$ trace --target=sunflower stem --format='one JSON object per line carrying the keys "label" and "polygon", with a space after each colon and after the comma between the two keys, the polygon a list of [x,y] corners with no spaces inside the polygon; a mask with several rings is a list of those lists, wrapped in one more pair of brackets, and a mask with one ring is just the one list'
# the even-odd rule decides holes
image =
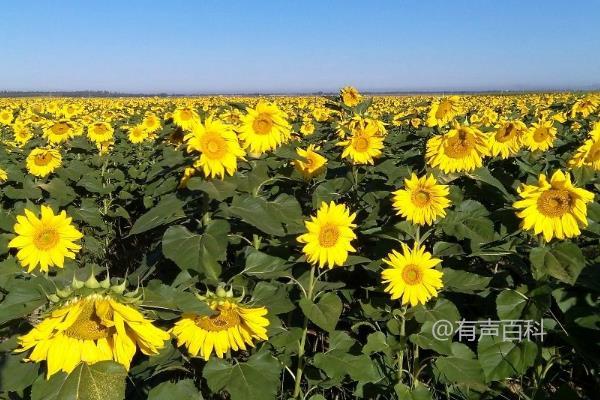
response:
{"label": "sunflower stem", "polygon": [[[308,328],[308,318],[306,315],[304,318],[303,329],[301,338],[298,349],[298,363],[296,372],[295,377],[295,386],[292,398],[299,398],[301,390],[301,384],[304,366],[304,359],[306,340]],[[315,283],[315,265],[311,265],[308,286],[306,289],[306,298],[311,301],[313,300],[313,291]]]}
{"label": "sunflower stem", "polygon": [[[403,373],[404,352],[404,348],[405,342],[397,354],[397,371],[398,383],[402,383]],[[400,333],[401,340],[405,338],[405,326],[406,320],[405,316],[406,310],[406,306],[402,306],[401,318]]]}

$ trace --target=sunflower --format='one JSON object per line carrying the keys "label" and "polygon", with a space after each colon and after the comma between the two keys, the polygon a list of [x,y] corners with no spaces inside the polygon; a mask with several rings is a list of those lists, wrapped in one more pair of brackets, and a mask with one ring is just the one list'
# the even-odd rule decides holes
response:
{"label": "sunflower", "polygon": [[43,135],[50,143],[61,143],[66,141],[75,136],[81,134],[81,127],[75,123],[69,120],[64,119],[57,121],[48,123],[44,130]]}
{"label": "sunflower", "polygon": [[17,258],[22,266],[30,272],[39,265],[42,271],[48,271],[49,267],[56,266],[63,269],[65,257],[73,259],[81,247],[73,242],[82,238],[82,234],[71,224],[72,218],[67,216],[64,210],[56,216],[50,207],[41,205],[41,218],[37,217],[34,213],[27,209],[24,210],[25,215],[18,215],[14,230],[17,236],[9,242],[8,247],[18,249]]}
{"label": "sunflower", "polygon": [[[111,360],[121,364],[128,370],[138,347],[143,354],[150,355],[157,354],[164,346],[164,342],[169,339],[168,333],[154,326],[151,320],[147,319],[127,297],[118,296],[119,287],[112,287],[104,290],[97,289],[90,294],[79,296],[75,295],[56,307],[36,326],[28,333],[18,338],[20,347],[15,352],[23,352],[33,349],[26,361],[40,362],[47,361],[47,379],[59,371],[69,373],[74,370],[79,363],[93,364],[100,361]],[[90,286],[98,288],[99,284],[94,278],[95,284]],[[90,288],[83,287],[89,292]]]}
{"label": "sunflower", "polygon": [[109,141],[113,138],[114,130],[110,124],[106,122],[94,122],[87,127],[87,134],[90,140],[91,140],[95,143],[100,143]]}
{"label": "sunflower", "polygon": [[206,177],[213,177],[218,176],[222,179],[227,171],[227,175],[233,175],[237,169],[237,158],[244,158],[245,152],[240,146],[236,135],[231,128],[231,127],[219,121],[209,118],[203,123],[198,123],[192,128],[192,132],[186,135],[184,139],[187,143],[187,152],[196,151],[201,153],[199,160],[193,166],[202,169]]}
{"label": "sunflower", "polygon": [[190,107],[186,106],[184,107],[178,107],[173,113],[172,117],[174,123],[182,129],[186,131],[191,130],[194,126],[200,122],[199,116],[197,111]]}
{"label": "sunflower", "polygon": [[590,137],[585,141],[583,145],[578,148],[574,156],[569,161],[569,165],[571,168],[576,167],[588,166],[597,171],[600,171],[600,124],[597,124],[593,131],[590,133]]}
{"label": "sunflower", "polygon": [[313,145],[309,145],[306,150],[299,148],[296,149],[297,154],[305,160],[294,160],[294,165],[297,171],[301,173],[306,180],[307,180],[318,174],[323,171],[326,167],[327,159],[315,151],[319,148],[317,148]]}
{"label": "sunflower", "polygon": [[529,150],[533,151],[537,150],[544,151],[548,149],[553,146],[553,142],[556,136],[557,130],[553,125],[553,121],[547,121],[542,119],[537,123],[533,123],[531,128],[530,128],[526,137],[526,143]]}
{"label": "sunflower", "polygon": [[249,149],[250,153],[261,154],[267,151],[273,150],[289,139],[291,131],[291,127],[287,120],[287,115],[277,105],[268,103],[261,100],[257,103],[256,108],[246,108],[247,113],[240,117],[242,123],[240,127],[239,136],[243,142],[244,148]]}
{"label": "sunflower", "polygon": [[8,180],[8,175],[6,171],[4,169],[0,168],[0,185]]}
{"label": "sunflower", "polygon": [[587,226],[587,203],[593,202],[594,194],[584,189],[575,187],[571,182],[570,174],[557,170],[552,176],[549,183],[545,174],[539,176],[538,185],[523,185],[518,190],[521,200],[516,201],[513,206],[519,210],[516,215],[522,219],[522,228],[526,230],[533,230],[535,234],[543,234],[544,239],[548,242],[554,237],[561,239],[575,237],[581,234],[580,228]]}
{"label": "sunflower", "polygon": [[449,192],[448,185],[439,185],[433,175],[425,176],[419,178],[413,173],[410,179],[405,179],[405,189],[400,190],[393,192],[393,206],[398,214],[419,225],[431,225],[436,218],[446,216],[446,209],[451,204],[448,198]]}
{"label": "sunflower", "polygon": [[525,136],[527,133],[527,129],[524,123],[520,121],[508,121],[499,125],[495,133],[490,136],[490,149],[492,157],[500,155],[503,160],[517,153],[522,147]]}
{"label": "sunflower", "polygon": [[351,86],[346,86],[340,90],[340,97],[342,101],[346,106],[351,107],[358,105],[362,101],[362,96],[357,89]]}
{"label": "sunflower", "polygon": [[433,297],[437,297],[439,289],[443,286],[442,279],[443,273],[433,268],[442,262],[440,259],[432,257],[431,253],[427,252],[424,246],[415,243],[412,250],[405,243],[401,243],[402,249],[402,254],[392,249],[392,253],[388,254],[388,259],[382,260],[391,267],[382,271],[382,282],[387,285],[385,292],[390,293],[393,300],[403,297],[401,301],[403,305],[408,303],[412,306],[418,305],[419,303],[424,304]]}
{"label": "sunflower", "polygon": [[9,109],[4,109],[0,110],[0,123],[4,124],[5,125],[9,125],[12,123],[14,116],[13,111]]}
{"label": "sunflower", "polygon": [[149,133],[153,133],[157,131],[157,130],[161,128],[161,122],[160,120],[155,114],[151,113],[147,113],[141,124],[145,130]]}
{"label": "sunflower", "polygon": [[62,157],[58,151],[54,149],[36,148],[31,151],[26,160],[26,165],[28,172],[35,176],[44,177],[50,174],[60,166],[62,162]]}
{"label": "sunflower", "polygon": [[337,145],[346,147],[342,153],[342,157],[350,159],[353,164],[374,164],[374,159],[380,157],[382,153],[381,150],[384,146],[383,142],[384,138],[378,135],[378,130],[376,124],[366,123],[360,123],[353,128],[351,136],[347,138],[347,140],[339,142]]}
{"label": "sunflower", "polygon": [[450,96],[433,102],[427,117],[427,125],[431,127],[436,126],[442,127],[447,124],[459,115],[463,113],[460,96]]}
{"label": "sunflower", "polygon": [[22,146],[30,140],[33,136],[31,129],[26,125],[22,123],[15,123],[13,127],[14,137],[16,143],[20,146]]}
{"label": "sunflower", "polygon": [[315,126],[313,122],[310,118],[304,118],[302,124],[300,128],[300,132],[303,136],[307,136],[313,134],[315,130]]}
{"label": "sunflower", "polygon": [[131,143],[135,144],[140,143],[147,139],[149,137],[149,133],[146,131],[142,125],[137,125],[130,128],[129,127],[128,134],[128,138]]}
{"label": "sunflower", "polygon": [[471,171],[483,165],[483,157],[489,155],[489,145],[487,137],[480,131],[475,128],[466,126],[454,125],[456,126],[444,135],[437,135],[431,138],[427,142],[426,158],[428,164],[432,167],[437,167],[446,173],[467,171]]}
{"label": "sunflower", "polygon": [[572,107],[571,112],[571,117],[574,118],[581,113],[583,118],[587,118],[592,112],[594,112],[600,103],[600,99],[595,96],[588,96],[575,102]]}
{"label": "sunflower", "polygon": [[270,324],[266,316],[268,310],[264,307],[248,307],[233,299],[231,291],[227,293],[220,293],[225,291],[222,287],[218,287],[216,296],[209,292],[206,296],[201,297],[215,313],[209,316],[185,313],[170,331],[177,340],[177,346],[185,346],[192,357],[200,357],[207,361],[213,352],[217,357],[222,358],[231,350],[245,350],[249,347],[254,347],[254,340],[268,340],[266,327]]}
{"label": "sunflower", "polygon": [[316,216],[312,216],[310,221],[304,221],[308,232],[299,236],[297,239],[299,243],[305,243],[303,250],[307,257],[308,262],[312,264],[318,264],[320,268],[327,264],[330,269],[343,265],[347,258],[349,252],[357,251],[352,247],[351,241],[357,237],[353,230],[357,226],[352,222],[356,219],[356,214],[351,214],[345,205],[332,202],[328,205],[327,203],[323,202]]}

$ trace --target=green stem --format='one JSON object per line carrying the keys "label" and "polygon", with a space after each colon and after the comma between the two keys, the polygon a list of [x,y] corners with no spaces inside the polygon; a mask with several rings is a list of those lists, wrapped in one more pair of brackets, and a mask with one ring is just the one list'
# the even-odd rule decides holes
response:
{"label": "green stem", "polygon": [[[303,330],[301,338],[298,349],[298,363],[296,372],[295,377],[295,386],[292,398],[299,398],[301,390],[301,384],[304,367],[304,359],[306,340],[308,328],[308,317],[305,316],[303,326]],[[315,280],[315,266],[311,265],[309,280],[308,286],[306,292],[306,298],[312,301],[313,292]]]}
{"label": "green stem", "polygon": [[[397,369],[398,383],[402,383],[403,373],[404,351],[403,347],[402,349],[398,351],[397,356]],[[405,337],[405,326],[406,320],[405,316],[406,310],[406,306],[403,306],[402,309],[400,332],[401,340]]]}

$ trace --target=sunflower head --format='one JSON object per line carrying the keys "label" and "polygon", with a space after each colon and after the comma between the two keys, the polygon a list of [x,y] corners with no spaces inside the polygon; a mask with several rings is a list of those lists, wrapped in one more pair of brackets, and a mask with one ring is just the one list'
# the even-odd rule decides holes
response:
{"label": "sunflower head", "polygon": [[446,173],[467,171],[471,171],[483,165],[483,157],[489,155],[489,145],[488,138],[479,130],[473,127],[455,124],[454,128],[444,135],[437,135],[431,138],[427,142],[426,159],[428,164],[432,167],[437,167]]}
{"label": "sunflower head", "polygon": [[340,90],[340,97],[342,101],[345,105],[349,107],[353,107],[359,104],[362,100],[362,96],[356,88],[352,86],[346,86]]}
{"label": "sunflower head", "polygon": [[446,216],[446,209],[451,204],[448,198],[449,192],[448,186],[438,184],[433,175],[425,176],[419,178],[413,173],[410,178],[405,180],[405,188],[394,192],[393,205],[399,215],[405,217],[410,221],[419,225],[431,225],[436,218]]}
{"label": "sunflower head", "polygon": [[234,298],[233,290],[222,284],[217,287],[215,292],[208,291],[203,295],[197,295],[199,301],[206,303],[213,311],[212,315],[203,315],[191,313],[184,314],[170,331],[177,339],[177,345],[186,347],[190,355],[194,357],[198,356],[207,360],[213,352],[217,357],[222,358],[230,350],[245,350],[249,347],[253,347],[256,340],[267,340],[267,328],[269,321],[266,317],[268,310],[264,307],[251,307],[242,303],[243,294],[238,298]]}
{"label": "sunflower head", "polygon": [[326,167],[327,159],[318,153],[317,152],[318,148],[313,145],[309,145],[306,150],[299,148],[296,149],[297,154],[305,160],[294,160],[295,169],[301,173],[304,179],[308,180],[314,176],[322,172]]}

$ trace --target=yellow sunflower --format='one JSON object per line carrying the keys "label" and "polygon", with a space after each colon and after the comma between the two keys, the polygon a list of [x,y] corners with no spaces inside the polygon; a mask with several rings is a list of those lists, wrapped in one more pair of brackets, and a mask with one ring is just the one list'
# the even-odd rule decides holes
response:
{"label": "yellow sunflower", "polygon": [[75,136],[76,136],[82,133],[81,127],[72,121],[64,119],[57,121],[48,123],[44,130],[43,135],[49,142],[55,144],[64,142]]}
{"label": "yellow sunflower", "polygon": [[24,210],[25,215],[18,215],[14,230],[17,236],[9,242],[8,247],[18,249],[17,258],[20,264],[30,272],[39,265],[42,271],[48,271],[52,265],[63,269],[65,257],[73,259],[82,246],[73,243],[82,238],[82,234],[71,224],[72,218],[67,216],[64,210],[56,216],[50,207],[41,205],[41,219],[28,209]]}
{"label": "yellow sunflower", "polygon": [[374,159],[380,157],[384,146],[383,142],[384,138],[378,134],[378,130],[376,124],[365,123],[361,123],[352,128],[352,134],[344,141],[340,142],[336,145],[345,147],[342,153],[342,157],[350,159],[353,164],[374,164]]}
{"label": "yellow sunflower", "polygon": [[214,352],[217,357],[222,358],[231,350],[245,350],[249,347],[254,347],[254,340],[268,340],[266,327],[270,324],[266,316],[268,310],[264,307],[248,307],[233,298],[231,292],[224,294],[218,293],[225,290],[221,286],[215,295],[209,292],[206,297],[202,297],[215,313],[210,316],[191,314],[184,314],[170,331],[177,340],[177,346],[185,346],[189,354],[194,357],[199,356],[205,360],[209,359],[210,355]]}
{"label": "yellow sunflower", "polygon": [[448,198],[449,192],[448,185],[439,185],[433,175],[425,176],[419,178],[413,173],[410,179],[405,179],[405,189],[403,189],[393,192],[393,206],[398,214],[419,225],[430,225],[439,217],[444,217],[446,213],[445,209],[449,207],[450,201]]}
{"label": "yellow sunflower", "polygon": [[0,185],[8,180],[8,175],[6,171],[4,169],[0,168]]}
{"label": "yellow sunflower", "polygon": [[178,126],[184,130],[187,131],[191,130],[194,126],[200,122],[199,116],[196,110],[190,107],[186,106],[184,107],[179,107],[172,113],[173,122]]}
{"label": "yellow sunflower", "polygon": [[600,98],[591,95],[583,98],[575,102],[572,107],[571,112],[571,117],[574,118],[579,114],[581,114],[583,118],[587,118],[592,112],[594,112],[600,103]]}
{"label": "yellow sunflower", "polygon": [[490,150],[492,156],[500,156],[503,160],[517,153],[521,148],[527,133],[527,129],[524,123],[520,121],[507,121],[498,126],[495,133],[490,136]]}
{"label": "yellow sunflower", "polygon": [[300,128],[300,132],[303,136],[307,136],[313,134],[315,130],[315,126],[313,122],[310,118],[304,118],[302,124]]}
{"label": "yellow sunflower", "polygon": [[424,246],[415,243],[411,250],[408,245],[402,243],[402,254],[392,249],[392,253],[388,254],[388,259],[382,260],[391,267],[382,271],[382,282],[387,285],[385,292],[390,293],[392,300],[402,298],[401,303],[413,306],[420,304],[424,304],[433,297],[437,297],[439,289],[443,286],[442,279],[443,273],[433,268],[442,262],[440,259],[432,257],[431,253],[427,252]]}
{"label": "yellow sunflower", "polygon": [[100,143],[109,141],[113,138],[114,130],[110,124],[106,122],[102,122],[98,121],[91,124],[87,127],[87,134],[90,140],[96,143]]}
{"label": "yellow sunflower", "polygon": [[358,105],[362,100],[362,96],[355,87],[349,86],[345,86],[347,87],[342,88],[340,92],[340,97],[342,101],[346,106],[351,107]]}
{"label": "yellow sunflower", "polygon": [[155,114],[151,113],[147,113],[141,124],[145,130],[149,133],[153,133],[157,131],[157,130],[161,128],[161,122],[160,120]]}
{"label": "yellow sunflower", "polygon": [[427,125],[431,127],[436,126],[442,127],[450,122],[459,115],[463,113],[462,103],[459,96],[450,96],[433,102],[427,117]]}
{"label": "yellow sunflower", "polygon": [[487,137],[482,132],[475,128],[466,126],[455,125],[447,134],[434,136],[427,141],[426,159],[428,164],[432,167],[437,167],[446,173],[457,172],[472,171],[483,165],[483,157],[489,156],[489,145]]}
{"label": "yellow sunflower", "polygon": [[297,171],[301,173],[305,179],[309,179],[323,171],[326,167],[327,159],[315,151],[319,148],[317,148],[313,145],[309,145],[306,150],[299,148],[296,149],[297,154],[305,160],[294,160],[294,165]]}
{"label": "yellow sunflower", "polygon": [[9,125],[13,122],[14,115],[13,111],[9,109],[4,109],[0,110],[0,123],[4,124],[5,125]]}
{"label": "yellow sunflower", "polygon": [[20,347],[14,351],[21,352],[33,349],[26,361],[40,362],[47,361],[47,379],[59,371],[70,373],[82,362],[92,364],[100,361],[111,360],[121,364],[128,370],[138,348],[143,354],[150,355],[157,354],[164,346],[164,342],[169,339],[168,333],[152,325],[152,321],[147,319],[133,304],[122,303],[110,289],[102,293],[95,293],[80,297],[73,297],[54,310],[28,333],[18,338]]}
{"label": "yellow sunflower", "polygon": [[237,169],[237,158],[244,158],[245,152],[240,146],[236,135],[233,131],[231,127],[219,121],[209,118],[203,123],[198,123],[192,128],[192,132],[186,135],[184,139],[187,143],[187,149],[189,152],[194,151],[201,153],[199,160],[193,166],[202,169],[206,177],[212,177],[219,176],[222,180],[227,172],[228,175],[233,175]]}
{"label": "yellow sunflower", "polygon": [[15,123],[13,127],[14,137],[16,143],[20,146],[22,146],[30,140],[33,136],[31,129],[27,125],[20,123]]}
{"label": "yellow sunflower", "polygon": [[50,174],[60,166],[62,162],[62,157],[58,151],[54,149],[34,148],[26,159],[26,165],[28,172],[35,176],[44,177]]}
{"label": "yellow sunflower", "polygon": [[565,174],[558,169],[552,176],[549,183],[545,174],[539,176],[538,185],[523,185],[518,190],[521,200],[516,201],[513,205],[518,211],[517,216],[522,219],[522,228],[526,230],[533,230],[535,234],[543,234],[544,240],[549,241],[554,237],[561,239],[575,237],[581,234],[580,228],[587,226],[587,203],[593,202],[594,194],[584,189],[573,186],[569,172]]}
{"label": "yellow sunflower", "polygon": [[553,147],[553,143],[557,133],[557,129],[553,125],[553,121],[540,120],[538,123],[533,123],[531,128],[530,128],[526,137],[526,143],[529,150],[534,151],[538,150],[543,151]]}
{"label": "yellow sunflower", "polygon": [[590,137],[578,148],[574,156],[569,161],[569,165],[571,168],[576,167],[588,166],[597,171],[600,171],[600,124],[597,124],[593,131],[590,133]]}
{"label": "yellow sunflower", "polygon": [[316,216],[312,216],[310,221],[304,221],[308,232],[299,236],[297,239],[299,243],[305,243],[303,250],[307,257],[308,262],[323,267],[327,264],[330,269],[344,264],[348,257],[348,253],[356,251],[351,244],[352,240],[356,239],[356,235],[353,230],[356,226],[353,222],[357,216],[354,212],[352,215],[345,205],[332,202],[329,204],[323,202],[320,208],[317,212]]}
{"label": "yellow sunflower", "polygon": [[129,127],[128,134],[128,138],[131,143],[135,144],[140,143],[147,139],[149,137],[149,133],[146,131],[142,125],[137,125],[130,128]]}
{"label": "yellow sunflower", "polygon": [[268,103],[261,100],[257,103],[256,108],[246,108],[247,114],[240,116],[241,122],[239,137],[244,144],[244,148],[249,149],[250,152],[259,155],[265,152],[276,149],[279,145],[285,142],[289,139],[291,132],[291,126],[288,122],[286,113],[281,110],[277,105]]}

